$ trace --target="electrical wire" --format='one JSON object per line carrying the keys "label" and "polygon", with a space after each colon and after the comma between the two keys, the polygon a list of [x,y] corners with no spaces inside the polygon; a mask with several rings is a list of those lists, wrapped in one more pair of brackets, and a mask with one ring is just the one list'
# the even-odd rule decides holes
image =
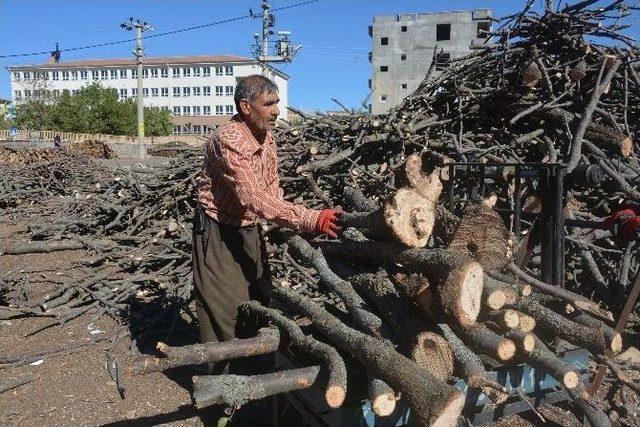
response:
{"label": "electrical wire", "polygon": [[[248,14],[246,15],[221,20],[206,24],[198,25],[160,33],[144,36],[144,39],[150,39],[172,35],[228,23],[255,17],[255,15]],[[136,39],[125,39],[108,42],[98,43],[90,45],[61,49],[60,52],[67,52],[91,49],[102,47],[132,42]],[[16,54],[0,55],[0,59],[7,58],[34,56],[46,54],[50,54],[51,50],[42,51]],[[272,9],[272,11],[280,11],[302,6],[320,1],[321,0],[307,0],[301,2]]]}

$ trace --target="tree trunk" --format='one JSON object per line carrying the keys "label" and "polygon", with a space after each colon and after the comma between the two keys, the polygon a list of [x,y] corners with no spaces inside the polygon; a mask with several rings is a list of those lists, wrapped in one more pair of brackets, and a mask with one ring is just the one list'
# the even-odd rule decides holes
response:
{"label": "tree trunk", "polygon": [[244,339],[234,339],[223,342],[212,342],[179,347],[172,347],[162,343],[158,343],[157,348],[165,357],[142,356],[135,359],[128,372],[134,375],[140,375],[168,370],[176,367],[188,365],[197,365],[205,363],[217,363],[222,361],[271,353],[277,351],[280,343],[280,335],[278,330],[269,328],[260,330],[259,334],[255,337]]}
{"label": "tree trunk", "polygon": [[388,344],[350,328],[309,299],[298,294],[294,291],[284,288],[275,288],[272,295],[291,309],[308,316],[317,330],[339,348],[350,354],[380,378],[386,381],[396,390],[400,391],[408,401],[414,422],[418,425],[447,426],[454,424],[462,410],[464,403],[464,395],[459,391],[440,381],[414,362],[398,353]]}
{"label": "tree trunk", "polygon": [[352,260],[368,263],[378,264],[382,262],[391,262],[402,265],[406,271],[421,272],[433,287],[432,294],[436,297],[434,301],[443,314],[463,326],[468,326],[474,324],[480,310],[483,285],[483,270],[480,264],[465,255],[444,249],[405,249],[397,245],[380,242],[347,242],[343,243],[330,243],[321,245],[324,252],[330,255]]}
{"label": "tree trunk", "polygon": [[515,344],[510,340],[502,337],[482,324],[478,324],[465,328],[459,328],[457,331],[465,342],[469,344],[471,348],[478,352],[486,354],[500,361],[508,361],[514,356],[516,349]]}

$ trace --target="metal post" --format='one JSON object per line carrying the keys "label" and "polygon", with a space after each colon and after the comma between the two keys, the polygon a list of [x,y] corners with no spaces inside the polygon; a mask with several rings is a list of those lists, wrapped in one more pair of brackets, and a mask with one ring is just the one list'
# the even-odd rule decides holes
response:
{"label": "metal post", "polygon": [[269,45],[268,47],[269,39],[270,15],[270,6],[268,0],[264,0],[262,4],[263,14],[262,39],[262,51],[261,53],[264,58],[268,56]]}
{"label": "metal post", "polygon": [[137,67],[137,121],[138,135],[139,157],[142,159],[146,158],[146,149],[144,143],[145,130],[144,127],[144,111],[143,88],[143,70],[142,59],[143,55],[142,38],[142,26],[136,24],[136,48],[135,52]]}
{"label": "metal post", "polygon": [[564,287],[564,216],[563,208],[564,204],[564,177],[566,173],[566,168],[563,164],[555,168],[555,175],[552,182],[554,183],[555,189],[553,205],[553,240],[554,244],[553,251],[553,284],[556,286]]}
{"label": "metal post", "polygon": [[521,195],[520,197],[521,189],[521,166],[515,166],[515,176],[514,199],[514,220],[513,229],[516,240],[520,238],[521,222]]}
{"label": "metal post", "polygon": [[550,284],[554,284],[554,273],[553,269],[554,263],[554,246],[553,242],[554,236],[554,212],[555,194],[553,190],[553,178],[551,175],[552,171],[548,168],[542,168],[539,185],[539,194],[541,202],[540,221],[541,271],[541,278],[543,282]]}

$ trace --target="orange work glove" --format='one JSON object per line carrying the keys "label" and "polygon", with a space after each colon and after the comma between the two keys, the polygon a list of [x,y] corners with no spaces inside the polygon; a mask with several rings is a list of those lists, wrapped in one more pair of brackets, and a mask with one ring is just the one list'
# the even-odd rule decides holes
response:
{"label": "orange work glove", "polygon": [[320,212],[318,219],[315,226],[315,230],[316,232],[325,234],[333,238],[338,238],[338,233],[341,229],[339,223],[339,219],[342,214],[343,213],[332,209],[325,209]]}

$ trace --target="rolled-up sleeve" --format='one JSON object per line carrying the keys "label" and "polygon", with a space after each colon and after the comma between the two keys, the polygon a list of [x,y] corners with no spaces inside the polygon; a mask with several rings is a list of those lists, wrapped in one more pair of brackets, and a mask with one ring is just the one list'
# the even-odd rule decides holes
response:
{"label": "rolled-up sleeve", "polygon": [[211,150],[215,151],[216,165],[220,176],[235,195],[238,201],[243,208],[253,212],[256,216],[283,226],[290,227],[302,232],[313,232],[320,211],[309,209],[302,205],[289,202],[284,200],[282,191],[276,180],[275,184],[279,187],[274,191],[270,191],[263,179],[257,176],[254,169],[252,153],[245,149],[245,146],[237,135],[217,135],[209,141]]}

